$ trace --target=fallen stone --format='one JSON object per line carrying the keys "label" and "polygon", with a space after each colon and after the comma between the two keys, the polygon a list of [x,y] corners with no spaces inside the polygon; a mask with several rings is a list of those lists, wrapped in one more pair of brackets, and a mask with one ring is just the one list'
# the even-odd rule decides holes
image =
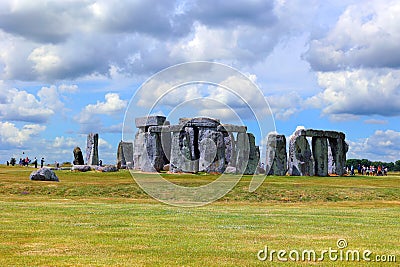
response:
{"label": "fallen stone", "polygon": [[224,172],[226,174],[236,174],[237,170],[236,167],[230,166],[226,167],[226,168]]}
{"label": "fallen stone", "polygon": [[169,171],[170,169],[170,164],[167,164],[163,166],[163,171]]}
{"label": "fallen stone", "polygon": [[71,171],[85,172],[90,171],[92,170],[91,166],[87,165],[74,165],[73,167],[72,165]]}
{"label": "fallen stone", "polygon": [[102,172],[117,172],[118,170],[118,168],[117,167],[113,165],[108,165],[110,166],[96,166],[92,167],[97,171]]}
{"label": "fallen stone", "polygon": [[59,179],[53,171],[47,168],[41,168],[41,169],[34,171],[30,174],[30,180],[35,181],[54,181],[59,182]]}

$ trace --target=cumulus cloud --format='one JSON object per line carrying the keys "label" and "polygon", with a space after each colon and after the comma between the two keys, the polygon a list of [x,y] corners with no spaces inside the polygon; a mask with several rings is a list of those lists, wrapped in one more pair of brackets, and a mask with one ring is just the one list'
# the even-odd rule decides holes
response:
{"label": "cumulus cloud", "polygon": [[397,15],[400,11],[400,5],[399,1],[361,1],[360,3],[348,6],[338,20],[336,24],[324,37],[311,40],[309,50],[304,57],[310,62],[313,69],[321,71],[330,71],[347,68],[370,67],[383,67],[398,68],[400,65],[400,55],[398,52],[398,45],[400,42],[400,17]]}
{"label": "cumulus cloud", "polygon": [[38,134],[46,129],[47,127],[36,124],[30,124],[24,125],[20,130],[15,124],[8,122],[0,122],[0,137],[1,145],[7,146],[8,145],[21,146],[25,145],[30,138]]}
{"label": "cumulus cloud", "polygon": [[283,94],[267,96],[266,98],[271,108],[273,114],[276,119],[281,120],[286,120],[303,110],[303,105],[304,99],[296,92],[292,92]]}
{"label": "cumulus cloud", "polygon": [[307,103],[317,108],[322,108],[323,115],[344,116],[349,116],[354,119],[354,116],[369,115],[396,116],[400,115],[400,70],[380,69],[381,70],[366,69],[358,69],[352,70],[336,72],[320,72],[317,74],[318,84],[325,90],[317,95],[307,99]]}
{"label": "cumulus cloud", "polygon": [[79,87],[75,86],[69,86],[64,84],[58,87],[54,85],[47,87],[43,87],[39,89],[36,95],[30,93],[26,91],[15,88],[10,89],[3,86],[0,91],[0,119],[11,121],[20,121],[36,123],[44,123],[48,121],[50,117],[57,113],[65,111],[65,106],[62,100],[64,98],[64,94],[74,92]]}
{"label": "cumulus cloud", "polygon": [[400,140],[400,132],[392,130],[377,130],[374,134],[367,138],[363,138],[359,140],[349,141],[349,147],[348,158],[366,158],[372,160],[380,161],[393,162],[399,160]]}
{"label": "cumulus cloud", "polygon": [[280,1],[253,1],[245,4],[240,1],[215,1],[211,4],[201,1],[188,2],[184,1],[151,1],[130,2],[112,1],[67,1],[53,2],[39,1],[33,4],[29,1],[6,2],[2,4],[2,12],[0,16],[0,65],[4,65],[1,77],[9,79],[32,80],[39,79],[50,81],[97,75],[112,76],[111,65],[127,75],[152,73],[175,63],[190,60],[217,60],[238,65],[242,63],[247,65],[264,60],[271,52],[276,44],[291,32],[304,29],[311,16],[305,16],[300,23],[293,23],[293,19],[315,11],[311,8],[298,8],[299,4]]}
{"label": "cumulus cloud", "polygon": [[31,122],[38,123],[42,123],[47,121],[55,112],[51,108],[47,106],[39,100],[32,94],[25,91],[21,91],[15,88],[13,89],[5,89],[0,91],[0,118],[4,120],[19,121]]}
{"label": "cumulus cloud", "polygon": [[[107,93],[105,96],[105,101],[103,102],[99,101],[95,104],[89,104],[83,108],[81,112],[73,118],[82,125],[80,131],[84,133],[103,130],[107,130],[108,128],[104,126],[100,115],[117,116],[122,115],[127,105],[127,100],[120,99],[119,94],[115,93]],[[114,127],[109,129],[110,130],[115,131]]]}
{"label": "cumulus cloud", "polygon": [[118,94],[116,93],[107,93],[105,96],[105,102],[101,102],[99,101],[98,100],[96,104],[90,104],[85,107],[84,112],[90,114],[102,114],[111,115],[122,112],[126,107],[127,103],[126,99],[125,101],[120,99]]}

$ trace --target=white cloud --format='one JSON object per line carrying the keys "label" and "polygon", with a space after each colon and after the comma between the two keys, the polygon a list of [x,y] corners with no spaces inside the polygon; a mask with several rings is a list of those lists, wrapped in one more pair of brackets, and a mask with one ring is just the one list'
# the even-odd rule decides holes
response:
{"label": "white cloud", "polygon": [[99,101],[98,100],[96,104],[90,104],[85,107],[83,112],[91,115],[96,114],[100,114],[113,115],[117,113],[123,112],[126,107],[127,103],[126,99],[125,101],[120,99],[118,94],[116,93],[107,93],[105,96],[105,102],[101,102]]}
{"label": "white cloud", "polygon": [[279,120],[286,120],[302,111],[303,109],[303,104],[304,100],[301,97],[297,92],[292,92],[283,94],[267,96],[266,98],[270,106],[272,111],[275,118]]}
{"label": "white cloud", "polygon": [[365,125],[366,124],[370,124],[383,125],[388,124],[388,121],[387,120],[371,119],[366,119],[368,120],[364,120]]}
{"label": "white cloud", "polygon": [[0,122],[0,138],[1,144],[5,145],[5,146],[9,145],[22,146],[26,144],[32,137],[38,134],[46,129],[46,127],[41,125],[33,124],[29,124],[25,125],[20,129],[17,128],[15,124],[8,122]]}
{"label": "white cloud", "polygon": [[[256,62],[262,62],[273,50],[275,45],[288,35],[306,30],[315,11],[311,4],[306,6],[291,2],[255,1],[247,3],[239,1],[215,1],[211,4],[201,1],[188,2],[176,1],[143,1],[125,2],[109,0],[105,1],[87,2],[75,1],[39,2],[33,5],[30,1],[11,2],[4,4],[0,16],[0,65],[4,65],[2,77],[10,79],[27,80],[40,79],[50,81],[96,75],[110,77],[116,76],[114,70],[119,70],[128,75],[153,73],[165,67],[188,60],[215,60],[238,65],[252,65]],[[301,23],[293,21],[301,18]]]}
{"label": "white cloud", "polygon": [[377,130],[374,134],[369,137],[354,141],[349,141],[349,150],[347,158],[366,158],[375,161],[380,161],[393,162],[400,159],[399,153],[400,149],[400,132],[392,130]]}
{"label": "white cloud", "polygon": [[61,93],[76,93],[78,90],[78,86],[74,84],[73,85],[61,84],[58,88]]}
{"label": "white cloud", "polygon": [[0,118],[5,120],[22,121],[40,123],[46,122],[55,112],[48,106],[44,102],[40,101],[33,95],[25,91],[21,91],[17,89],[2,89],[0,92]]}
{"label": "white cloud", "polygon": [[328,32],[326,36],[320,39],[315,39],[310,42],[310,48],[306,56],[312,67],[316,70],[328,71],[332,70],[343,69],[350,67],[400,67],[400,55],[398,52],[398,45],[400,42],[400,18],[398,15],[400,11],[400,1],[362,1],[357,4],[348,6],[338,20],[333,29]]}
{"label": "white cloud", "polygon": [[95,131],[95,132],[107,130],[115,132],[115,128],[110,128],[104,127],[103,122],[100,115],[116,116],[120,116],[124,114],[127,104],[127,100],[120,99],[119,94],[115,93],[107,93],[105,96],[105,101],[103,102],[99,101],[95,104],[89,104],[83,108],[79,114],[74,117],[75,121],[81,124],[81,128],[80,132],[84,133],[91,132]]}
{"label": "white cloud", "polygon": [[383,69],[379,70],[369,69],[354,70],[334,72],[320,72],[317,74],[318,80],[318,84],[325,90],[314,97],[307,99],[306,103],[317,108],[321,108],[324,115],[348,117],[354,119],[354,116],[368,115],[396,116],[400,115],[400,70]]}
{"label": "white cloud", "polygon": [[71,137],[57,136],[54,140],[52,146],[54,148],[74,148],[78,144],[77,140]]}

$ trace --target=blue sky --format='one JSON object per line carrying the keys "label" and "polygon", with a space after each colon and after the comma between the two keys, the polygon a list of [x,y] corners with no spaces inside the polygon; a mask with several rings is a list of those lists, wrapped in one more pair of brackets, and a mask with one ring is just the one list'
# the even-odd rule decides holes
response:
{"label": "blue sky", "polygon": [[[350,147],[348,158],[368,158],[372,160],[393,161],[400,159],[400,52],[400,3],[396,1],[291,1],[287,0],[263,1],[36,1],[0,1],[0,163],[14,157],[21,158],[23,152],[30,157],[45,157],[47,163],[73,161],[72,149],[76,146],[85,147],[86,135],[90,132],[98,132],[100,136],[100,157],[106,163],[115,163],[117,145],[121,138],[125,110],[136,91],[150,76],[172,65],[190,61],[209,61],[227,64],[242,72],[258,85],[273,111],[277,131],[288,136],[300,125],[310,128],[344,131]],[[188,88],[186,95],[199,93]],[[222,115],[222,122],[230,120]]]}

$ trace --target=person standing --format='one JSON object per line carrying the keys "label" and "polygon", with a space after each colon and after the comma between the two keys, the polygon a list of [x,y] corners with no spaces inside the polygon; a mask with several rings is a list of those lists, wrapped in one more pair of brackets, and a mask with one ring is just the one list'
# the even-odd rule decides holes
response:
{"label": "person standing", "polygon": [[36,156],[34,159],[34,163],[33,161],[35,168],[36,169],[38,164]]}
{"label": "person standing", "polygon": [[43,156],[41,159],[41,167],[42,169],[44,165],[44,161],[45,163]]}

